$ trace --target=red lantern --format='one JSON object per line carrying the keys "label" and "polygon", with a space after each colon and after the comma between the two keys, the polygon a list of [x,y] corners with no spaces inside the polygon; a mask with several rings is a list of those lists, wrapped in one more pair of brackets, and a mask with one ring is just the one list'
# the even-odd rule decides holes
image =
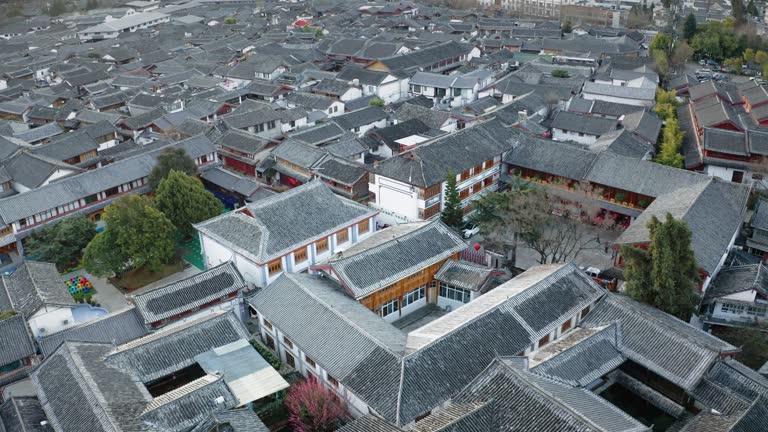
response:
{"label": "red lantern", "polygon": [[473,247],[475,251],[479,251],[481,247],[480,245],[476,243]]}

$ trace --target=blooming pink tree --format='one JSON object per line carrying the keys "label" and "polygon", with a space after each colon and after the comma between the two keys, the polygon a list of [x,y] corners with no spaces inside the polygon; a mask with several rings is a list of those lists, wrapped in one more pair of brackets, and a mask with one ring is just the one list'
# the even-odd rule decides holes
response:
{"label": "blooming pink tree", "polygon": [[350,418],[345,402],[332,392],[316,381],[312,379],[293,385],[288,394],[285,404],[290,414],[290,422],[295,432],[331,432],[336,430]]}

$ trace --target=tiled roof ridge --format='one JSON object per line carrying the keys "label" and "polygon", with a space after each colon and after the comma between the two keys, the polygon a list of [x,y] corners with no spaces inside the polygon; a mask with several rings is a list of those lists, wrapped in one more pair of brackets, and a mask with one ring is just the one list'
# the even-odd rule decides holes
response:
{"label": "tiled roof ridge", "polygon": [[326,302],[310,290],[304,289],[304,285],[295,279],[294,273],[284,273],[283,275],[291,280],[295,284],[305,293],[310,296],[314,300],[323,305],[327,309],[354,328],[378,346],[402,361],[403,355],[394,351],[388,346],[359,326],[353,321],[349,319],[343,314],[339,313],[336,308]]}
{"label": "tiled roof ridge", "polygon": [[[460,328],[465,326],[482,318],[491,313],[511,299],[519,296],[535,286],[542,284],[551,279],[563,276],[561,273],[566,273],[567,270],[571,270],[574,266],[572,263],[563,264],[557,269],[546,276],[535,282],[524,290],[512,296],[508,296],[501,299],[491,307],[489,307],[480,313],[464,321],[447,331],[411,352],[404,355],[404,359],[416,356],[428,347],[433,345],[450,336]],[[515,312],[510,310],[509,314],[515,317],[516,321],[518,321],[528,334],[533,334],[537,333]]]}
{"label": "tiled roof ridge", "polygon": [[159,286],[137,294],[132,296],[133,298],[142,297],[156,292],[174,285],[180,284],[191,280],[199,277],[203,275],[213,274],[215,272],[219,272],[226,267],[233,267],[232,260],[230,259],[219,264],[215,266],[198,273],[189,276],[182,279],[177,280],[164,285]]}
{"label": "tiled roof ridge", "polygon": [[182,386],[154,398],[145,408],[142,413],[142,415],[166,405],[180,398],[210,385],[215,384],[223,379],[223,376],[211,373],[205,375]]}
{"label": "tiled roof ridge", "polygon": [[217,318],[226,317],[234,312],[230,311],[226,311],[221,310],[217,311],[214,311],[208,314],[173,327],[167,328],[134,340],[114,348],[107,356],[108,357],[120,353],[132,350],[161,339],[166,336],[178,333],[182,331],[193,327],[201,323],[213,320]]}

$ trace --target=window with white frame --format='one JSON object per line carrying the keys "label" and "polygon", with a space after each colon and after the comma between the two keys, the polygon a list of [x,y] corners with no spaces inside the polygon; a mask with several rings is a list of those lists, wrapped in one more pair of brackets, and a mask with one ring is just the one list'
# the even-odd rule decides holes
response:
{"label": "window with white frame", "polygon": [[380,310],[380,316],[385,317],[393,313],[397,313],[399,309],[399,306],[398,299],[394,299],[382,305],[382,306]]}
{"label": "window with white frame", "polygon": [[746,306],[742,305],[724,303],[722,306],[722,311],[725,313],[740,314],[744,312]]}
{"label": "window with white frame", "polygon": [[469,303],[471,296],[471,291],[466,289],[458,288],[448,284],[442,283],[441,282],[439,296],[449,299],[459,301],[463,303]]}
{"label": "window with white frame", "polygon": [[751,316],[760,317],[765,317],[768,310],[768,305],[756,304],[747,308],[747,314]]}
{"label": "window with white frame", "polygon": [[407,293],[403,296],[402,305],[404,307],[414,303],[419,300],[423,299],[425,296],[426,285],[422,285],[422,286]]}

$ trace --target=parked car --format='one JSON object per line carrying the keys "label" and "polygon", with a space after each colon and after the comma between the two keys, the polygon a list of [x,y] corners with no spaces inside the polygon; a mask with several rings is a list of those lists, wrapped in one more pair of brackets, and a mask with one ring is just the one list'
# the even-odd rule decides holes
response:
{"label": "parked car", "polygon": [[468,239],[480,232],[480,227],[471,222],[467,222],[464,226],[462,230],[463,236],[466,239]]}

